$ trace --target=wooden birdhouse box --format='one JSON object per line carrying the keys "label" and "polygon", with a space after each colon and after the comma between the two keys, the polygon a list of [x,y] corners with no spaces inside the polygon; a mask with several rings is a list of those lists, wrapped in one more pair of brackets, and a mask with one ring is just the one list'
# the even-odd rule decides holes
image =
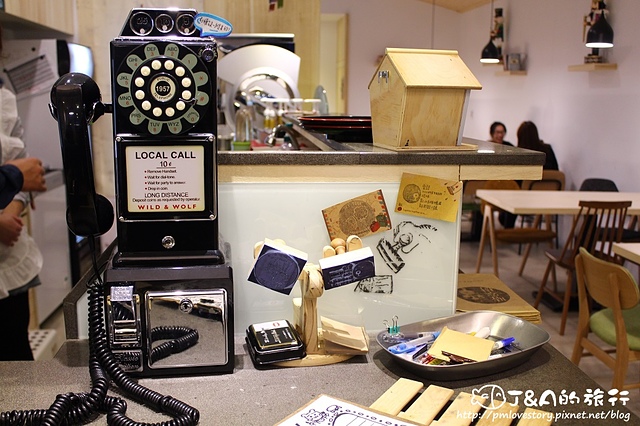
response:
{"label": "wooden birdhouse box", "polygon": [[457,51],[387,48],[382,60],[369,84],[373,139],[373,145],[399,151],[422,150],[460,146],[470,90],[483,88],[458,55]]}

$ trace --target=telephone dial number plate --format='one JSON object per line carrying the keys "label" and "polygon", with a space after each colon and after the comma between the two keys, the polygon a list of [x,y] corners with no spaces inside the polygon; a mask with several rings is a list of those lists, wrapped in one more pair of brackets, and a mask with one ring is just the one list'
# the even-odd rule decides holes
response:
{"label": "telephone dial number plate", "polygon": [[196,125],[205,113],[211,100],[211,83],[207,69],[197,55],[187,47],[174,43],[157,42],[140,46],[127,55],[118,71],[116,80],[122,91],[118,96],[118,105],[126,110],[129,122],[136,127],[144,129],[154,136],[168,132],[172,134],[182,134]]}

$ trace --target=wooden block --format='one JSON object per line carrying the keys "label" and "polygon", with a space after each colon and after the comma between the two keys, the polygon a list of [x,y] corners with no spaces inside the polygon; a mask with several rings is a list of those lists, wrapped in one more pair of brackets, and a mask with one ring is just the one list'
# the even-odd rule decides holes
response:
{"label": "wooden block", "polygon": [[552,413],[539,410],[531,408],[526,408],[522,417],[518,423],[518,426],[547,426],[552,424],[554,417]]}
{"label": "wooden block", "polygon": [[477,423],[476,426],[507,426],[511,425],[514,418],[520,406],[504,403],[500,408],[491,410],[487,409]]}
{"label": "wooden block", "polygon": [[[484,398],[464,392],[461,392],[455,399],[439,420],[432,423],[432,425],[443,426],[463,426],[470,425],[475,418],[474,413],[478,413],[482,407],[481,405],[485,400]],[[472,403],[472,399],[476,399],[474,403]]]}
{"label": "wooden block", "polygon": [[437,415],[448,402],[453,395],[454,391],[446,388],[434,385],[430,385],[410,407],[405,412],[401,412],[398,417],[417,423],[424,425],[428,425],[434,420]]}
{"label": "wooden block", "polygon": [[369,407],[372,409],[395,416],[418,394],[423,387],[423,383],[404,378],[400,378],[382,395]]}

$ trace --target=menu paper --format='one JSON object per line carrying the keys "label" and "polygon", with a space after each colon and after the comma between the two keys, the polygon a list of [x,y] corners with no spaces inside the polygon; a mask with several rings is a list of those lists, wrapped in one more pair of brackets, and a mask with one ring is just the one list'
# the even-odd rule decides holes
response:
{"label": "menu paper", "polygon": [[403,173],[397,198],[395,212],[452,222],[456,221],[459,204],[462,193],[462,181],[453,181],[418,175],[407,173]]}
{"label": "menu paper", "polygon": [[204,166],[204,146],[130,146],[125,148],[127,180],[128,208],[129,212],[161,213],[172,212],[203,211],[205,207]]}
{"label": "menu paper", "polygon": [[372,409],[347,401],[323,394],[317,397],[282,421],[275,423],[279,426],[287,426],[314,425],[318,426],[331,425],[388,426],[408,426],[417,424],[410,421],[400,419],[390,415],[381,413]]}

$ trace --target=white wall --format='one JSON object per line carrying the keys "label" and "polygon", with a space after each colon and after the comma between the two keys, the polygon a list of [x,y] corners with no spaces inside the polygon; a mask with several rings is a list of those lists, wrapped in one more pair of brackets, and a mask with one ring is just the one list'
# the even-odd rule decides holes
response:
{"label": "white wall", "polygon": [[435,33],[432,41],[432,4],[416,0],[348,0],[322,0],[320,13],[345,13],[349,15],[348,42],[348,113],[362,115],[370,115],[368,85],[384,52],[386,47],[421,48],[447,49],[458,44],[458,30],[459,14],[440,7],[435,7]]}
{"label": "white wall", "polygon": [[[527,76],[495,76],[500,67],[479,64],[480,51],[488,40],[488,30],[490,23],[490,4],[461,14],[436,7],[435,48],[458,50],[462,58],[483,85],[483,90],[472,92],[464,133],[468,137],[487,139],[489,124],[495,120],[503,121],[508,129],[507,140],[516,142],[516,129],[523,120],[532,120],[537,124],[541,137],[553,146],[561,168],[567,175],[567,189],[575,189],[586,177],[605,177],[615,180],[621,191],[639,191],[640,172],[638,165],[638,121],[640,113],[640,45],[635,41],[640,39],[640,28],[635,21],[640,14],[640,2],[629,0],[609,0],[610,20],[615,33],[615,47],[607,53],[608,61],[619,65],[617,71],[569,72],[567,66],[581,64],[589,50],[582,45],[582,18],[589,11],[590,1],[514,0],[496,0],[494,6],[505,8],[507,52],[522,52],[527,54]],[[370,115],[367,84],[375,68],[375,56],[382,53],[385,47],[409,47],[430,48],[431,4],[411,0],[397,0],[393,2],[378,0],[322,0],[322,13],[349,13],[349,112],[353,114]]]}

